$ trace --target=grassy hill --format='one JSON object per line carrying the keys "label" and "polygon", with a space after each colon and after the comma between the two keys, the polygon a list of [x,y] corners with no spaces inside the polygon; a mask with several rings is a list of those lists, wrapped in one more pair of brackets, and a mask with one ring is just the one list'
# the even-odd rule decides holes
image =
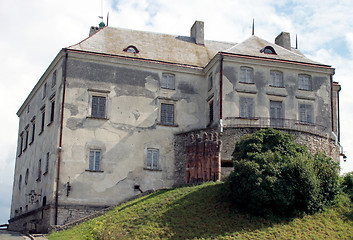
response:
{"label": "grassy hill", "polygon": [[119,206],[102,216],[84,223],[78,226],[63,232],[53,233],[49,236],[49,240],[82,239],[353,239],[353,207],[347,203],[346,206],[334,207],[324,212],[302,218],[269,220],[237,212],[221,199],[222,183],[207,183],[198,186],[177,188],[176,189],[159,191],[154,193]]}

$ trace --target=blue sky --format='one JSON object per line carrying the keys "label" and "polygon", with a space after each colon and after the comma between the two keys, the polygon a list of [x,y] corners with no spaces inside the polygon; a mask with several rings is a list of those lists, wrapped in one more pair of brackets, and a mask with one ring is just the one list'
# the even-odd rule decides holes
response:
{"label": "blue sky", "polygon": [[[353,83],[350,76],[353,63],[353,3],[349,0],[297,0],[291,1],[265,0],[250,0],[246,1],[236,0],[181,0],[177,1],[167,0],[104,0],[103,5],[104,15],[109,11],[109,26],[188,36],[195,20],[205,21],[205,39],[235,42],[241,42],[250,36],[252,19],[255,18],[255,34],[271,43],[281,31],[291,32],[292,46],[295,46],[295,37],[297,33],[299,49],[310,59],[330,65],[336,69],[334,80],[340,82],[342,89],[340,97],[341,105],[341,142],[348,157],[348,162],[341,162],[342,173],[353,171],[353,130],[350,126],[350,121],[353,117],[353,99],[350,95],[353,88]],[[7,222],[9,215],[18,130],[18,120],[16,113],[24,100],[61,48],[77,43],[88,36],[90,26],[98,25],[101,12],[101,0],[67,0],[57,1],[35,0],[31,1],[19,0],[0,0],[0,21],[2,25],[0,43],[2,62],[0,66],[0,80],[1,124],[0,149],[3,154],[0,160],[0,224]]]}

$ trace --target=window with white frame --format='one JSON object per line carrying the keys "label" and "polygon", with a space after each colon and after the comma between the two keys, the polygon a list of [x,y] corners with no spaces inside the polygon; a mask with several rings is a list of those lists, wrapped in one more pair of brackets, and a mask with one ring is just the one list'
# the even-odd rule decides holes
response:
{"label": "window with white frame", "polygon": [[279,71],[270,71],[270,85],[274,87],[284,87],[283,78],[283,73]]}
{"label": "window with white frame", "polygon": [[89,155],[89,170],[94,171],[99,171],[102,169],[100,168],[101,162],[101,150],[97,149],[92,149],[94,150],[90,150]]}
{"label": "window with white frame", "polygon": [[104,96],[94,96],[93,94],[92,98],[91,109],[91,117],[96,118],[106,118],[106,97]]}
{"label": "window with white frame", "polygon": [[208,91],[210,91],[213,87],[213,73],[211,73],[210,75],[209,73],[208,80]]}
{"label": "window with white frame", "polygon": [[312,105],[308,104],[299,104],[299,118],[300,122],[309,123],[313,123],[313,109]]}
{"label": "window with white frame", "polygon": [[254,83],[253,72],[253,68],[247,67],[241,67],[240,70],[240,82],[245,83]]}
{"label": "window with white frame", "polygon": [[164,125],[174,125],[174,104],[162,103],[161,102],[160,119],[160,123]]}
{"label": "window with white frame", "polygon": [[307,90],[311,91],[312,89],[312,80],[310,75],[304,74],[299,74],[298,77],[298,89],[303,90]]}
{"label": "window with white frame", "polygon": [[174,90],[175,88],[175,75],[173,74],[167,73],[163,73],[162,76],[161,87],[163,88],[170,89]]}
{"label": "window with white frame", "polygon": [[242,97],[241,97],[239,101],[240,103],[240,114],[239,114],[241,118],[254,118],[254,100],[252,98]]}
{"label": "window with white frame", "polygon": [[146,164],[146,168],[151,169],[158,169],[159,167],[159,150],[157,149],[147,149],[147,155]]}

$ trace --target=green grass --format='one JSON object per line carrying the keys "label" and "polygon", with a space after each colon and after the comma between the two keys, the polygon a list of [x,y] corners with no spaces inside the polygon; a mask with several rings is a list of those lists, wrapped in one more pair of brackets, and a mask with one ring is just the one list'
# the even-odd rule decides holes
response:
{"label": "green grass", "polygon": [[191,187],[185,187],[160,191],[119,206],[102,216],[84,223],[66,231],[53,233],[49,236],[49,240],[82,239],[353,239],[353,208],[350,202],[331,208],[322,213],[295,219],[282,219],[270,220],[241,213],[233,209],[226,202],[221,200],[223,183],[209,183]]}

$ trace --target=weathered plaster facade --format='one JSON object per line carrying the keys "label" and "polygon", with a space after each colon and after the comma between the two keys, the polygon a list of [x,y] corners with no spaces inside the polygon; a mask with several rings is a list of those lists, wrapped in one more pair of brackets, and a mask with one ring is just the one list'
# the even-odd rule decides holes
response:
{"label": "weathered plaster facade", "polygon": [[[332,82],[333,68],[308,59],[296,49],[288,47],[288,34],[284,34],[285,38],[276,40],[279,45],[270,43],[253,35],[241,44],[203,40],[203,22],[196,22],[192,28],[190,37],[168,35],[107,27],[100,29],[93,28],[90,37],[75,45],[62,49],[43,75],[17,113],[20,118],[18,148],[15,171],[10,225],[10,229],[26,231],[45,232],[53,226],[66,224],[149,190],[165,188],[186,183],[187,161],[187,148],[192,134],[217,134],[222,143],[219,153],[223,177],[231,168],[231,151],[239,138],[260,128],[275,127],[294,134],[298,142],[306,144],[313,153],[322,149],[338,161],[340,152],[339,141],[338,83]],[[283,75],[283,85],[272,85],[272,70]],[[310,79],[310,89],[301,89],[298,78],[302,75]],[[269,54],[261,50],[267,48],[276,52]],[[244,81],[244,68],[249,73]],[[272,112],[276,113],[274,126]],[[274,101],[277,108],[272,111]],[[248,105],[243,107],[244,98]]]}

